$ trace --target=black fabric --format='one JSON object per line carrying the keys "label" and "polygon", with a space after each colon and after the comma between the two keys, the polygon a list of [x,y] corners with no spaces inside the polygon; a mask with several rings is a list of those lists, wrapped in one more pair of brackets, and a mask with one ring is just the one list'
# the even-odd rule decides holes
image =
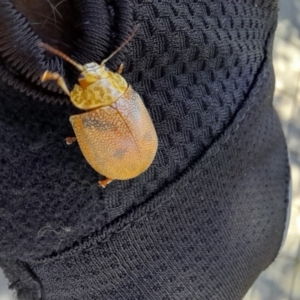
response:
{"label": "black fabric", "polygon": [[[97,186],[98,175],[85,161],[76,144],[69,147],[64,144],[63,138],[73,133],[67,117],[77,112],[53,83],[41,86],[37,77],[47,68],[66,74],[70,86],[75,82],[76,71],[40,49],[32,51],[34,57],[39,51],[41,61],[31,78],[32,85],[27,83],[26,60],[23,67],[16,66],[12,72],[11,47],[18,38],[2,38],[8,29],[0,31],[0,50],[4,83],[1,83],[0,136],[1,170],[0,213],[0,262],[12,285],[24,299],[241,299],[256,278],[275,258],[281,243],[286,213],[289,172],[285,142],[278,118],[272,106],[274,79],[272,67],[272,44],[277,16],[277,1],[146,1],[70,1],[76,20],[76,37],[68,53],[80,62],[100,61],[124,41],[136,23],[140,24],[139,30],[129,45],[107,64],[114,71],[121,62],[125,63],[124,77],[142,97],[154,122],[159,137],[159,149],[152,166],[143,174],[133,180],[112,182],[104,191]],[[23,96],[7,86],[7,82],[33,96],[41,96],[42,103],[36,98]],[[13,13],[15,20],[25,20],[23,15]],[[20,46],[16,51],[26,58],[26,53]],[[15,32],[22,39],[24,33],[16,27]],[[1,11],[0,22],[8,22]],[[7,4],[8,10],[16,10],[11,4]],[[54,104],[56,96],[62,105]],[[34,43],[39,39],[33,34]],[[6,46],[9,54],[3,54]]]}

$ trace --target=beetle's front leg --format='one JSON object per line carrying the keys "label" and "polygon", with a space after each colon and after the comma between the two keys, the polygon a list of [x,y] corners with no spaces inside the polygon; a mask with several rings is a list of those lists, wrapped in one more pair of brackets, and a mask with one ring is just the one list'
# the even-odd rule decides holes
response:
{"label": "beetle's front leg", "polygon": [[122,73],[124,68],[124,64],[122,63],[121,63],[116,72],[116,73],[121,74]]}
{"label": "beetle's front leg", "polygon": [[55,72],[45,71],[41,77],[41,81],[43,82],[49,80],[56,80],[58,85],[59,85],[64,92],[69,96],[70,96],[70,92],[63,77],[59,74]]}

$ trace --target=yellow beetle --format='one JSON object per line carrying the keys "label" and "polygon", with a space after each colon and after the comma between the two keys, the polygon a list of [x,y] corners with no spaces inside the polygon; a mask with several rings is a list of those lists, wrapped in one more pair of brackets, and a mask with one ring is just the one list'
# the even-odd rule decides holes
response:
{"label": "yellow beetle", "polygon": [[56,80],[58,84],[70,98],[71,102],[78,108],[87,111],[80,114],[71,116],[70,121],[73,127],[76,137],[66,138],[66,142],[70,144],[77,140],[84,157],[95,170],[107,178],[98,182],[103,188],[114,179],[125,180],[138,176],[149,168],[156,154],[158,145],[157,135],[149,114],[140,97],[132,88],[121,75],[123,65],[120,66],[116,73],[108,70],[104,64],[126,45],[135,33],[136,28],[129,38],[113,53],[99,64],[93,62],[82,65],[76,62],[62,52],[44,43],[39,44],[47,50],[69,62],[81,71],[78,81],[79,85],[75,85],[72,91],[69,91],[64,79],[59,73],[44,71],[40,81]]}

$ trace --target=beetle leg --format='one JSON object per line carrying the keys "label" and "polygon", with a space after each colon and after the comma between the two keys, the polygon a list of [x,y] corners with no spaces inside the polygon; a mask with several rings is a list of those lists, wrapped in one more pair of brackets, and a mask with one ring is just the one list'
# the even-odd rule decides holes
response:
{"label": "beetle leg", "polygon": [[43,82],[49,80],[56,80],[58,85],[59,85],[64,92],[69,96],[70,96],[70,92],[63,77],[59,74],[55,72],[53,72],[45,71],[41,78],[42,83]]}
{"label": "beetle leg", "polygon": [[70,145],[76,141],[78,139],[75,137],[66,137],[65,140],[66,144],[69,145]]}
{"label": "beetle leg", "polygon": [[103,188],[104,188],[110,183],[114,180],[113,179],[105,178],[107,179],[98,181],[98,184]]}
{"label": "beetle leg", "polygon": [[124,64],[122,63],[121,63],[116,72],[116,73],[121,74],[124,68]]}

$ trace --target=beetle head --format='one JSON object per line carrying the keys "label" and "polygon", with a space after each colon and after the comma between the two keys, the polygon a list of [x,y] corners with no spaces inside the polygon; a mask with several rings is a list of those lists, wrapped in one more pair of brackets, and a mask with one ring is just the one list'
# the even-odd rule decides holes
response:
{"label": "beetle head", "polygon": [[94,62],[93,62],[83,65],[83,69],[78,80],[79,80],[79,83],[82,87],[88,85],[92,84],[101,79],[106,78],[109,76],[108,73],[108,69],[103,65],[102,64],[100,65]]}

